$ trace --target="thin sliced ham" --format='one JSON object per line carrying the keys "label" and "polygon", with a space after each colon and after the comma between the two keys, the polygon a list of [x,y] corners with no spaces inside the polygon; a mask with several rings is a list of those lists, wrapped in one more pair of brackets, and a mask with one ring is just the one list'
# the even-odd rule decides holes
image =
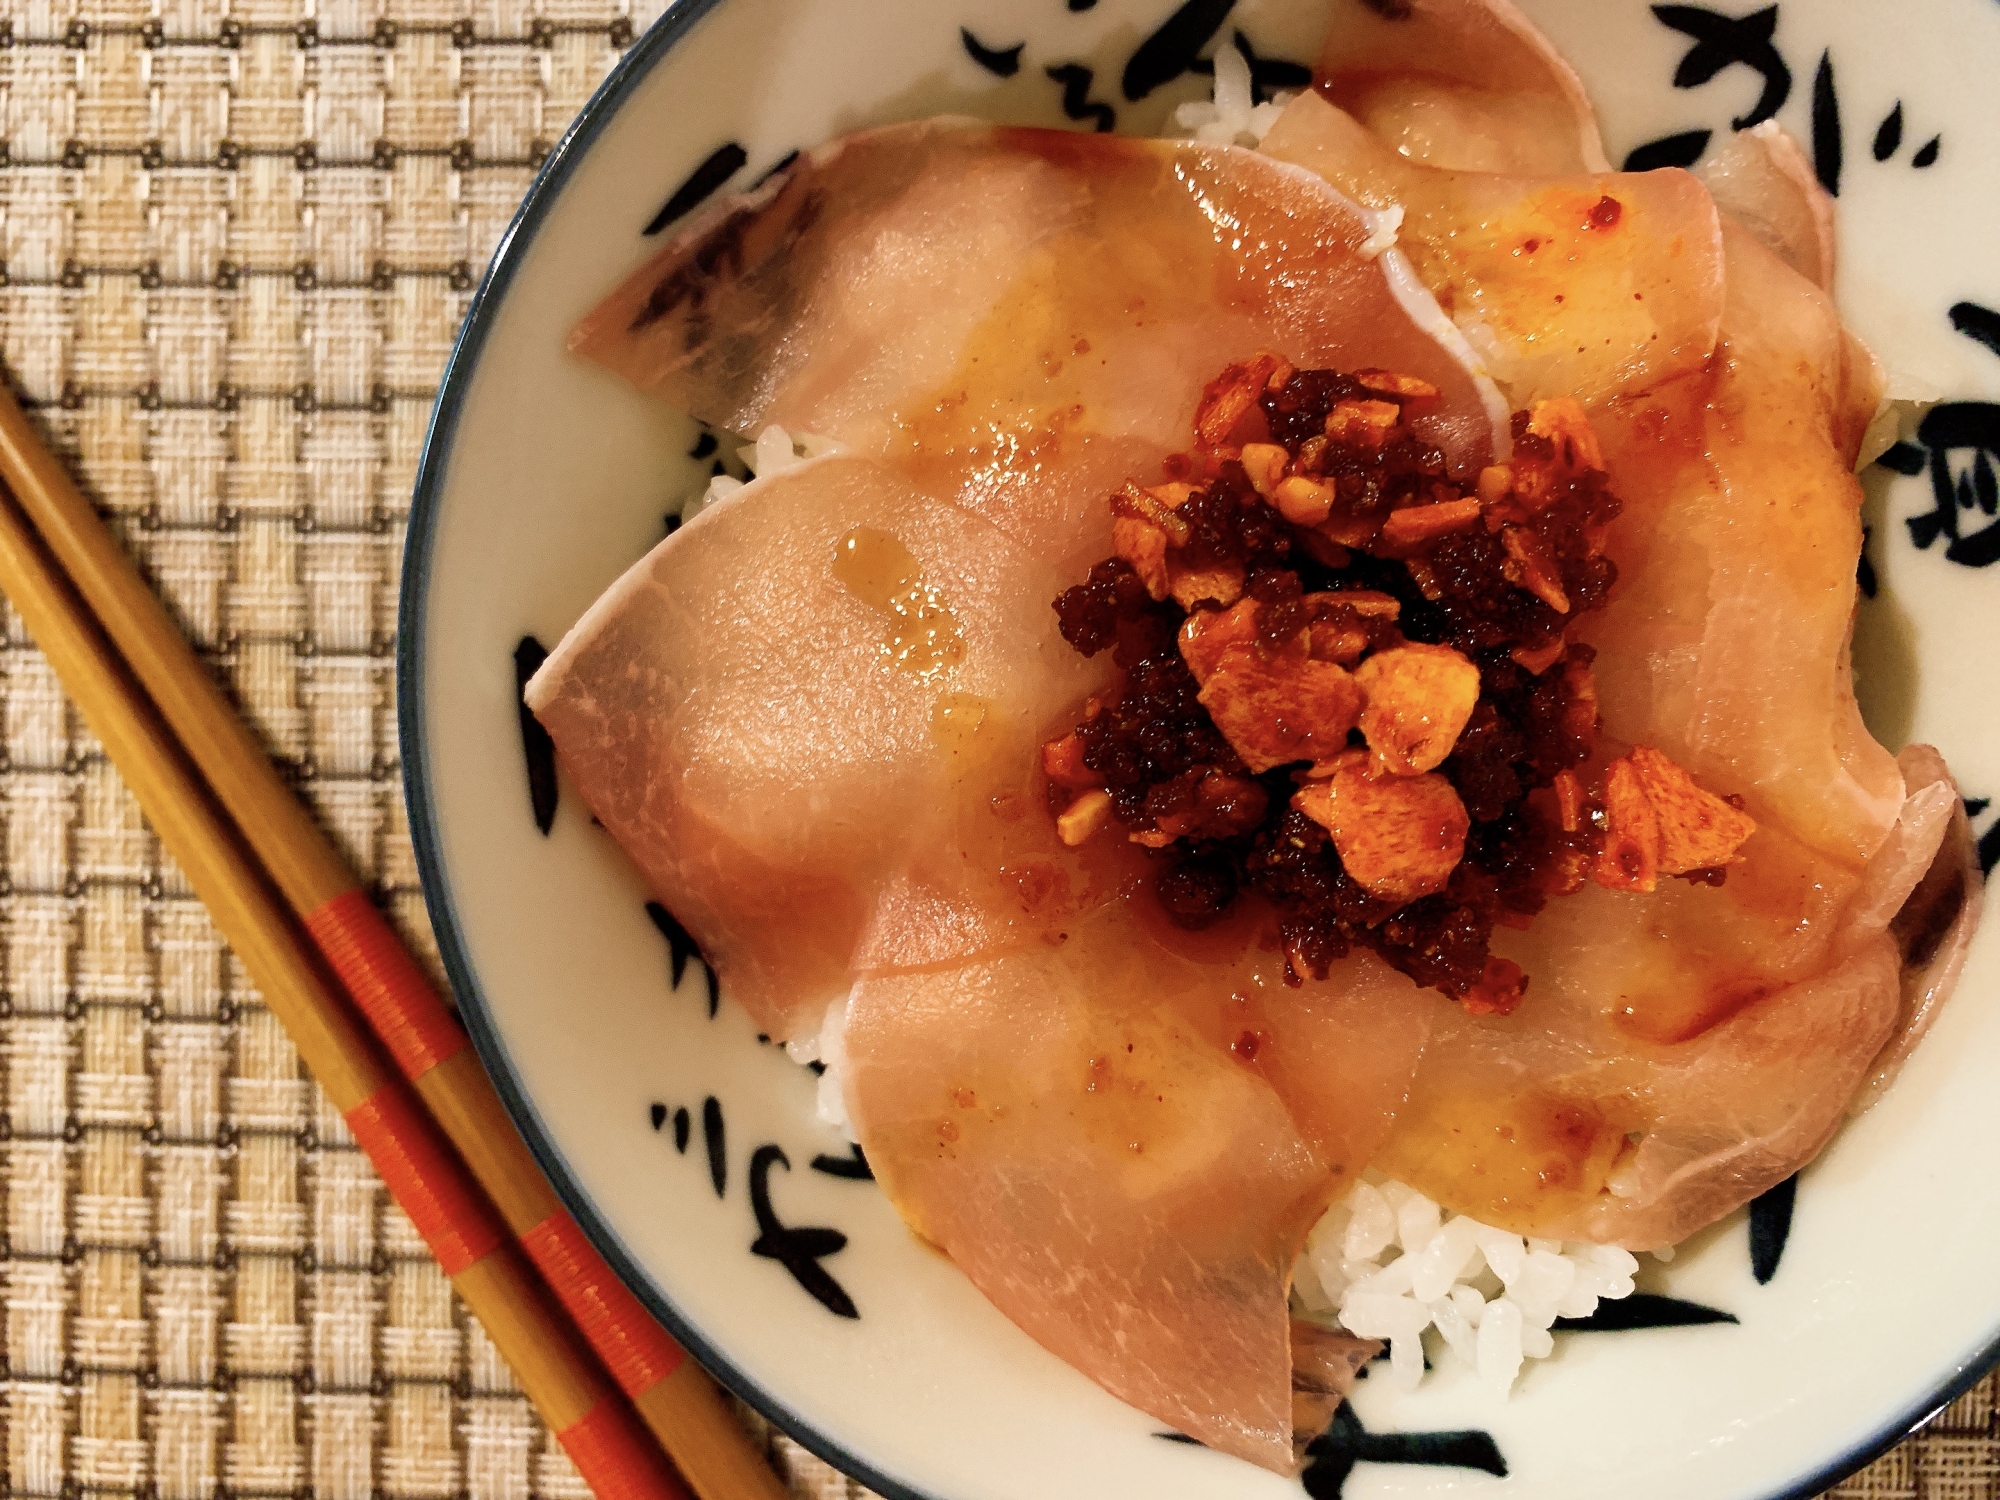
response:
{"label": "thin sliced ham", "polygon": [[1797,142],[1774,121],[1768,121],[1736,134],[1719,150],[1696,166],[1695,173],[1709,189],[1720,211],[1737,221],[1792,269],[1831,295],[1834,284],[1836,245],[1833,203]]}
{"label": "thin sliced ham", "polygon": [[1598,423],[1607,465],[1625,507],[1606,544],[1621,570],[1614,605],[1583,631],[1600,652],[1595,672],[1607,733],[1660,748],[1710,785],[1746,796],[1751,812],[1852,871],[1871,857],[1894,819],[1904,791],[1895,763],[1861,723],[1846,655],[1857,594],[1861,491],[1851,468],[1873,392],[1856,395],[1849,345],[1830,300],[1733,224],[1727,227],[1729,303],[1722,350],[1713,371],[1620,403]]}
{"label": "thin sliced ham", "polygon": [[1906,775],[1861,725],[1846,659],[1860,541],[1845,337],[1826,297],[1733,223],[1725,227],[1729,298],[1718,355],[1708,369],[1609,405],[1596,423],[1614,487],[1627,504],[1606,542],[1621,571],[1611,606],[1582,627],[1594,645],[1605,754],[1640,743],[1665,751],[1714,790],[1741,797],[1760,827],[1719,889],[1679,883],[1644,897],[1591,888],[1553,903],[1530,930],[1496,946],[1532,975],[1528,1000],[1507,1019],[1453,1018],[1439,1030],[1380,1164],[1451,1207],[1528,1234],[1608,1240],[1633,1248],[1671,1243],[1791,1174],[1825,1144],[1898,1029],[1906,962],[1889,925],[1933,861],[1955,813],[1956,796],[1934,755],[1909,758]]}
{"label": "thin sliced ham", "polygon": [[[1928,868],[1953,814],[1956,793],[1947,780],[1913,787],[1894,831],[1839,903],[1813,899],[1784,888],[1817,872],[1766,847],[1735,868],[1726,886],[1639,897],[1592,889],[1555,905],[1510,952],[1536,976],[1527,1003],[1506,1020],[1448,1016],[1433,1035],[1406,1108],[1376,1164],[1452,1208],[1521,1233],[1646,1248],[1672,1244],[1786,1178],[1813,1157],[1837,1128],[1899,1022],[1902,959],[1889,923]],[[1828,931],[1811,960],[1795,935],[1786,954],[1780,920],[1805,913]],[[1777,945],[1762,953],[1742,946],[1760,920]],[[1787,909],[1765,913],[1757,905],[1790,897]]]}
{"label": "thin sliced ham", "polygon": [[1102,556],[1103,494],[1183,446],[1201,387],[1222,365],[1274,349],[1303,367],[1390,367],[1437,385],[1443,399],[1423,427],[1462,471],[1491,455],[1498,407],[1458,360],[1418,324],[1437,321],[1436,305],[1416,282],[1384,273],[1377,220],[1311,175],[1239,148],[934,121],[864,132],[814,152],[758,193],[723,204],[643,266],[575,331],[573,347],[677,407],[734,432],[776,423],[894,461],[1018,535],[1061,536],[1073,559]]}
{"label": "thin sliced ham", "polygon": [[[1327,1379],[1324,1335],[1294,1341],[1287,1305],[1291,1268],[1311,1226],[1368,1161],[1401,1099],[1438,1001],[1369,957],[1350,966],[1340,985],[1286,990],[1281,956],[1257,943],[1262,914],[1241,911],[1227,930],[1191,938],[1164,928],[1144,889],[1073,924],[1060,944],[1041,944],[972,963],[867,975],[854,989],[844,1033],[848,1106],[879,1178],[909,1224],[948,1253],[990,1300],[1038,1342],[1124,1399],[1216,1449],[1286,1473],[1328,1414],[1323,1399],[1295,1429],[1294,1386],[1308,1393]],[[1343,1390],[1354,1362],[1335,1365]]]}
{"label": "thin sliced ham", "polygon": [[[701,946],[732,993],[775,1039],[814,1032],[829,1000],[844,993],[880,887],[905,867],[911,849],[1002,842],[1032,811],[1026,799],[1037,728],[1088,693],[1106,672],[1070,653],[1056,632],[1048,564],[986,522],[874,460],[832,455],[758,481],[703,512],[626,573],[568,635],[532,681],[527,694],[586,802]],[[1050,871],[1073,863],[1058,846],[1045,854]],[[874,549],[874,557],[846,548],[851,537]],[[993,916],[1002,927],[1025,909]]]}
{"label": "thin sliced ham", "polygon": [[[705,420],[747,431],[772,421],[834,440],[847,454],[757,484],[672,537],[606,595],[544,668],[530,694],[584,794],[769,1033],[782,1038],[812,1024],[854,964],[904,952],[919,931],[934,963],[1022,940],[1102,894],[1086,854],[1040,858],[1047,827],[1028,817],[1033,740],[1099,680],[1058,642],[1048,601],[1109,546],[1107,494],[1183,446],[1201,386],[1222,360],[1275,347],[1298,359],[1414,372],[1441,390],[1429,431],[1468,468],[1495,448],[1491,396],[1405,310],[1437,316],[1428,294],[1377,256],[1376,221],[1310,174],[1234,148],[1131,141],[942,121],[868,132],[823,148],[755,193],[722,205],[618,289],[575,333],[576,348]],[[838,532],[865,524],[913,551],[965,626],[964,658],[932,683],[877,670],[882,624],[830,575]],[[943,798],[932,718],[951,695],[983,705],[980,774]],[[955,918],[899,937],[872,913],[880,891]],[[927,817],[881,819],[889,806],[925,809]]]}
{"label": "thin sliced ham", "polygon": [[1399,248],[1516,406],[1567,395],[1591,406],[1701,368],[1713,351],[1724,303],[1719,219],[1710,196],[1690,174],[1678,171],[1527,176],[1447,169],[1410,160],[1318,95],[1306,94],[1291,103],[1262,143],[1265,151],[1311,170],[1354,199],[1378,210],[1402,209]]}
{"label": "thin sliced ham", "polygon": [[1441,167],[1520,174],[1602,173],[1609,170],[1591,104],[1574,71],[1510,0],[1334,0],[1329,31],[1316,72],[1317,86],[1401,154]]}

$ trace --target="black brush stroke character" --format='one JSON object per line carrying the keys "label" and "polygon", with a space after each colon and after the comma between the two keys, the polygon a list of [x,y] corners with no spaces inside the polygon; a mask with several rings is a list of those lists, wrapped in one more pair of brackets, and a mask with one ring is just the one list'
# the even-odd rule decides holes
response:
{"label": "black brush stroke character", "polygon": [[676,1152],[685,1156],[691,1137],[691,1118],[689,1112],[685,1107],[675,1109],[673,1117],[674,1141]]}
{"label": "black brush stroke character", "polygon": [[1050,66],[1045,70],[1048,76],[1063,88],[1062,107],[1067,118],[1078,121],[1092,120],[1096,131],[1106,134],[1115,128],[1116,112],[1110,104],[1089,101],[1089,93],[1094,80],[1093,69],[1080,64],[1071,63]]}
{"label": "black brush stroke character", "polygon": [[1552,1329],[1559,1332],[1621,1332],[1652,1328],[1700,1326],[1714,1324],[1734,1324],[1739,1321],[1734,1314],[1701,1304],[1656,1294],[1636,1293],[1624,1298],[1601,1300],[1596,1311],[1583,1318],[1557,1318]]}
{"label": "black brush stroke character", "polygon": [[704,1099],[702,1110],[702,1126],[704,1143],[712,1186],[718,1198],[725,1197],[727,1180],[727,1156],[724,1116],[719,1102],[713,1095]]}
{"label": "black brush stroke character", "polygon": [[1933,137],[1915,153],[1911,160],[1912,167],[1916,169],[1926,169],[1934,165],[1938,159],[1941,147],[1941,134]]}
{"label": "black brush stroke character", "polygon": [[1887,161],[1900,147],[1903,135],[1904,123],[1902,102],[1898,100],[1879,125],[1872,144],[1872,156],[1878,162]]}
{"label": "black brush stroke character", "polygon": [[1950,309],[1948,315],[1954,329],[1979,343],[1993,353],[2000,356],[2000,314],[1975,303],[1961,301]]}
{"label": "black brush stroke character", "polygon": [[[1921,551],[1943,539],[1947,560],[1967,567],[1988,567],[2000,559],[2000,403],[1964,401],[1939,404],[1927,413],[1917,429],[1916,443],[1898,442],[1878,460],[1893,471],[1912,476],[1929,468],[1933,509],[1905,520],[1913,543]],[[2000,355],[2000,313],[1976,303],[1960,302],[1948,310],[1953,329]],[[1967,467],[1954,468],[1954,459]]]}
{"label": "black brush stroke character", "polygon": [[1018,73],[1025,41],[1006,48],[992,48],[983,44],[968,27],[960,27],[960,34],[963,47],[972,60],[983,69],[1001,78],[1011,77]]}
{"label": "black brush stroke character", "polygon": [[[1993,518],[2000,509],[1992,456],[2000,451],[2000,405],[1982,402],[1956,402],[1933,407],[1918,427],[1918,439],[1930,453],[1933,510],[1906,520],[1913,542],[1922,551],[1941,538],[1946,539],[1946,559],[1970,567],[1987,567],[2000,560],[2000,521],[1990,520],[1968,532],[1962,513]],[[1953,473],[1951,454],[1969,451],[1973,458],[1968,472]]]}
{"label": "black brush stroke character", "polygon": [[739,143],[730,141],[714,149],[674,191],[642,231],[645,237],[655,236],[698,206],[721,187],[747,163],[747,153]]}
{"label": "black brush stroke character", "polygon": [[513,653],[519,724],[532,814],[538,830],[546,837],[550,832],[557,812],[559,793],[554,742],[546,729],[528,708],[525,698],[526,684],[547,658],[548,652],[533,635],[523,635]]}
{"label": "black brush stroke character", "polygon": [[855,1180],[874,1180],[874,1175],[859,1144],[851,1143],[849,1157],[837,1157],[826,1154],[816,1155],[810,1164],[814,1171],[839,1178]]}
{"label": "black brush stroke character", "polygon": [[1812,140],[1816,175],[1830,196],[1838,196],[1843,164],[1843,144],[1836,85],[1829,52],[1824,52],[1815,74],[1812,109]]}
{"label": "black brush stroke character", "polygon": [[1705,129],[1696,129],[1664,137],[1634,148],[1622,162],[1622,171],[1640,172],[1673,167],[1685,168],[1693,166],[1703,155],[1712,137],[1712,131]]}
{"label": "black brush stroke character", "polygon": [[1749,1234],[1753,1275],[1760,1285],[1768,1284],[1776,1273],[1790,1232],[1798,1180],[1795,1174],[1756,1197],[1749,1206]]}
{"label": "black brush stroke character", "polygon": [[1126,101],[1137,101],[1189,70],[1223,24],[1236,0],[1187,0],[1135,49],[1122,73],[1121,88]]}
{"label": "black brush stroke character", "polygon": [[1509,1471],[1495,1441],[1484,1431],[1370,1433],[1350,1406],[1344,1403],[1336,1412],[1327,1429],[1306,1447],[1307,1465],[1299,1479],[1311,1500],[1339,1500],[1345,1484],[1357,1462],[1466,1468],[1504,1479]]}
{"label": "black brush stroke character", "polygon": [[800,1286],[836,1316],[853,1319],[860,1317],[852,1298],[819,1261],[844,1249],[848,1241],[843,1232],[827,1227],[788,1227],[779,1220],[770,1202],[769,1173],[774,1164],[791,1171],[789,1159],[779,1146],[766,1143],[755,1150],[749,1167],[750,1197],[760,1234],[750,1247],[753,1254],[780,1262]]}
{"label": "black brush stroke character", "polygon": [[649,1106],[649,1118],[651,1127],[656,1133],[664,1126],[669,1114],[668,1108],[664,1103],[655,1102]]}
{"label": "black brush stroke character", "polygon": [[709,1018],[713,1019],[719,1010],[719,982],[714,970],[684,926],[660,902],[648,901],[645,905],[646,914],[668,943],[670,951],[670,986],[677,991],[680,986],[690,959],[697,960],[702,964],[706,982]]}
{"label": "black brush stroke character", "polygon": [[1876,459],[1877,463],[1905,476],[1915,476],[1924,473],[1928,460],[1924,450],[1913,443],[1898,441]]}
{"label": "black brush stroke character", "polygon": [[794,148],[783,155],[755,179],[748,191],[755,192],[776,177],[790,169],[799,159],[802,153],[798,148]]}
{"label": "black brush stroke character", "polygon": [[1755,70],[1763,79],[1762,93],[1750,112],[1731,121],[1734,129],[1744,130],[1776,115],[1789,96],[1793,81],[1791,72],[1772,41],[1779,15],[1776,4],[1738,19],[1704,7],[1684,5],[1655,5],[1652,12],[1663,24],[1691,38],[1696,44],[1685,54],[1673,78],[1674,87],[1688,90],[1708,83],[1725,67],[1739,64]]}
{"label": "black brush stroke character", "polygon": [[[1993,826],[1978,838],[1976,846],[1977,856],[1982,875],[1990,875],[1996,863],[2000,863],[2000,820],[1996,820]],[[1965,799],[1965,806],[1968,818],[1976,819],[1984,814],[1992,804],[1992,799],[1988,798]]]}

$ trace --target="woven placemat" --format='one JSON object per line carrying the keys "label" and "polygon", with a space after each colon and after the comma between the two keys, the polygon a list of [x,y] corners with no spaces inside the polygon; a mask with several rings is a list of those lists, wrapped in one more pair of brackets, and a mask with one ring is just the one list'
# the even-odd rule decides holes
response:
{"label": "woven placemat", "polygon": [[[437,379],[472,287],[541,157],[651,12],[612,0],[129,0],[0,0],[0,355],[98,501],[397,922],[429,947],[401,798],[392,688],[397,573],[414,471]],[[568,1496],[586,1493],[351,1142],[9,610],[0,647],[0,1030],[5,1351],[3,1492],[17,1497],[148,1496],[161,1500]],[[1968,1500],[1995,1495],[2000,1439],[1991,1379],[1836,1495]],[[854,1499],[866,1493],[745,1415],[801,1495]]]}

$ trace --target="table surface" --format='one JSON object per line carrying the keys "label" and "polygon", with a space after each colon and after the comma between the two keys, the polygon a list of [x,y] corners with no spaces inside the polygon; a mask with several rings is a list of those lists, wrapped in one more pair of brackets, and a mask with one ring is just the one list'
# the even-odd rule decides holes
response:
{"label": "table surface", "polygon": [[[549,145],[653,11],[602,0],[0,0],[0,358],[94,496],[396,921],[429,948],[403,806],[392,697],[397,576],[414,472],[436,382],[474,283]],[[9,609],[0,620],[0,1190],[5,1194],[2,1496],[358,1500],[587,1495],[360,1156]],[[1923,1432],[1832,1493],[1855,1500],[1988,1500],[2000,1493],[2000,1418],[1991,1376]],[[864,1492],[745,1414],[799,1494],[853,1500]]]}

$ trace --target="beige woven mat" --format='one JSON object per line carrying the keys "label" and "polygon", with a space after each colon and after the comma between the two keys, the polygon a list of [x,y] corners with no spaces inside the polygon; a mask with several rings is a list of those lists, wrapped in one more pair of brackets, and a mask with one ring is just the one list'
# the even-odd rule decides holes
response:
{"label": "beige woven mat", "polygon": [[[0,354],[164,593],[405,930],[428,941],[402,808],[392,701],[396,579],[412,478],[435,384],[472,285],[544,152],[648,15],[604,0],[0,0]],[[498,1497],[579,1495],[582,1487],[347,1138],[9,611],[0,648],[0,1050],[4,1179],[4,1493],[24,1497]],[[1966,1500],[1996,1495],[2000,1435],[1991,1380],[1839,1495]],[[773,1448],[802,1496],[864,1493],[781,1439]]]}

